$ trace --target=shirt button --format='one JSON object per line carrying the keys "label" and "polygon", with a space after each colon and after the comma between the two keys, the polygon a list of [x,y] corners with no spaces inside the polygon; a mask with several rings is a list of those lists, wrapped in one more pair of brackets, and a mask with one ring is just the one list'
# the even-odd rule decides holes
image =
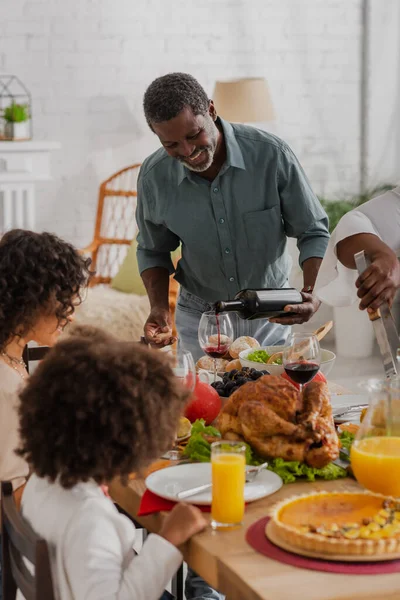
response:
{"label": "shirt button", "polygon": [[213,190],[214,193],[218,193],[219,189],[218,187],[215,187]]}
{"label": "shirt button", "polygon": [[228,254],[229,254],[231,250],[229,249],[231,248],[225,248],[225,253]]}
{"label": "shirt button", "polygon": [[235,278],[234,277],[230,277],[229,280],[230,282],[234,282],[235,280]]}
{"label": "shirt button", "polygon": [[221,218],[220,217],[219,222],[220,224],[224,224],[225,223],[225,219]]}

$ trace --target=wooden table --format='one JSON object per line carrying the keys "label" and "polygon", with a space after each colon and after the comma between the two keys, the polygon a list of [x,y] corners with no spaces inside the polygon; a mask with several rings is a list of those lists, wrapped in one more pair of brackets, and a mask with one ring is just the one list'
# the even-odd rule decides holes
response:
{"label": "wooden table", "polygon": [[[336,481],[312,483],[297,483],[284,485],[282,489],[271,496],[248,505],[245,516],[244,526],[238,530],[227,532],[214,532],[210,528],[190,540],[182,550],[186,562],[212,586],[226,594],[228,600],[400,600],[400,574],[366,576],[333,574],[296,568],[272,560],[254,551],[245,541],[245,534],[248,527],[260,518],[267,515],[271,506],[279,500],[300,493],[325,490],[359,490],[359,486],[354,480],[344,479]],[[140,480],[132,480],[126,488],[115,481],[110,488],[111,496],[123,509],[151,532],[158,532],[167,512],[145,517],[136,517],[142,495],[145,489],[144,482]]]}

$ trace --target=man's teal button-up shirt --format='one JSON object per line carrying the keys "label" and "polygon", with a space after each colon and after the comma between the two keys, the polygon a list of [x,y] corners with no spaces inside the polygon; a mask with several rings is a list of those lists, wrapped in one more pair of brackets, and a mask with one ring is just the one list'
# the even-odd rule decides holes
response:
{"label": "man's teal button-up shirt", "polygon": [[227,151],[226,161],[215,180],[210,182],[191,171],[161,148],[145,160],[141,168],[138,181],[138,202],[136,216],[139,230],[137,255],[140,272],[153,267],[164,267],[172,273],[174,269],[169,254],[181,244],[183,255],[174,274],[179,283],[190,292],[210,303],[223,299],[232,299],[240,289],[280,288],[287,284],[291,266],[290,258],[286,249],[287,237],[297,238],[301,264],[310,257],[323,257],[328,243],[328,218],[315,195],[301,166],[290,148],[279,138],[249,126],[229,123],[221,119]]}

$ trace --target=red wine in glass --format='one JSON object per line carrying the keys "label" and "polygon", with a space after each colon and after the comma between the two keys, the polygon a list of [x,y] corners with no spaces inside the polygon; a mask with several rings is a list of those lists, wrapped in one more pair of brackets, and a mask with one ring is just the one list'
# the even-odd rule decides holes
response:
{"label": "red wine in glass", "polygon": [[314,378],[317,373],[319,369],[319,365],[312,362],[301,361],[297,362],[289,363],[284,365],[284,370],[291,380],[301,385],[307,384]]}
{"label": "red wine in glass", "polygon": [[220,344],[218,345],[211,345],[207,347],[204,348],[204,352],[211,357],[215,359],[220,358],[221,358],[226,355],[229,349],[230,345],[228,344]]}
{"label": "red wine in glass", "polygon": [[229,316],[225,313],[216,314],[214,310],[203,313],[200,320],[198,334],[199,344],[205,353],[213,359],[214,367],[214,381],[216,381],[217,373],[217,359],[222,357],[228,353],[233,337],[233,328]]}
{"label": "red wine in glass", "polygon": [[230,344],[221,344],[220,322],[218,313],[215,313],[216,324],[217,330],[217,345],[211,345],[204,348],[204,352],[211,357],[215,359],[220,358],[227,354],[228,350],[229,350]]}

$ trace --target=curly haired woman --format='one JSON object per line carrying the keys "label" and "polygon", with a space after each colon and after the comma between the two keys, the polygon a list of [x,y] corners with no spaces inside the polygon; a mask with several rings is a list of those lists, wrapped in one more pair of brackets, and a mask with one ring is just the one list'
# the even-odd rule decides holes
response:
{"label": "curly haired woman", "polygon": [[[19,500],[28,472],[28,466],[23,459],[15,455],[14,450],[18,444],[17,392],[28,376],[22,356],[25,345],[30,341],[36,341],[39,345],[52,346],[57,340],[66,324],[71,320],[75,306],[81,302],[81,290],[87,286],[90,275],[89,266],[91,260],[81,257],[72,245],[49,233],[35,233],[30,231],[15,229],[5,234],[0,240],[0,480],[11,480],[17,501]],[[1,554],[0,556],[0,600],[1,598]]]}
{"label": "curly haired woman", "polygon": [[165,521],[159,535],[149,535],[139,555],[134,552],[135,528],[130,520],[118,512],[113,503],[102,491],[102,487],[117,476],[127,480],[128,475],[145,467],[169,448],[187,397],[163,355],[138,344],[118,341],[100,330],[96,336],[92,327],[88,335],[73,336],[58,343],[39,366],[20,395],[20,425],[21,447],[18,452],[29,464],[33,472],[25,488],[22,499],[22,513],[37,533],[51,544],[55,583],[60,600],[117,599],[158,600],[183,559],[177,547],[206,526],[206,522],[197,507],[178,504]]}
{"label": "curly haired woman", "polygon": [[30,231],[15,229],[5,234],[0,241],[0,480],[11,480],[15,491],[23,484],[28,473],[28,468],[25,461],[15,455],[14,448],[18,445],[17,392],[28,376],[22,356],[25,345],[32,340],[41,345],[52,346],[57,340],[67,323],[71,320],[75,307],[81,300],[80,291],[86,287],[90,276],[90,259],[82,258],[72,245],[49,233],[35,233]]}

